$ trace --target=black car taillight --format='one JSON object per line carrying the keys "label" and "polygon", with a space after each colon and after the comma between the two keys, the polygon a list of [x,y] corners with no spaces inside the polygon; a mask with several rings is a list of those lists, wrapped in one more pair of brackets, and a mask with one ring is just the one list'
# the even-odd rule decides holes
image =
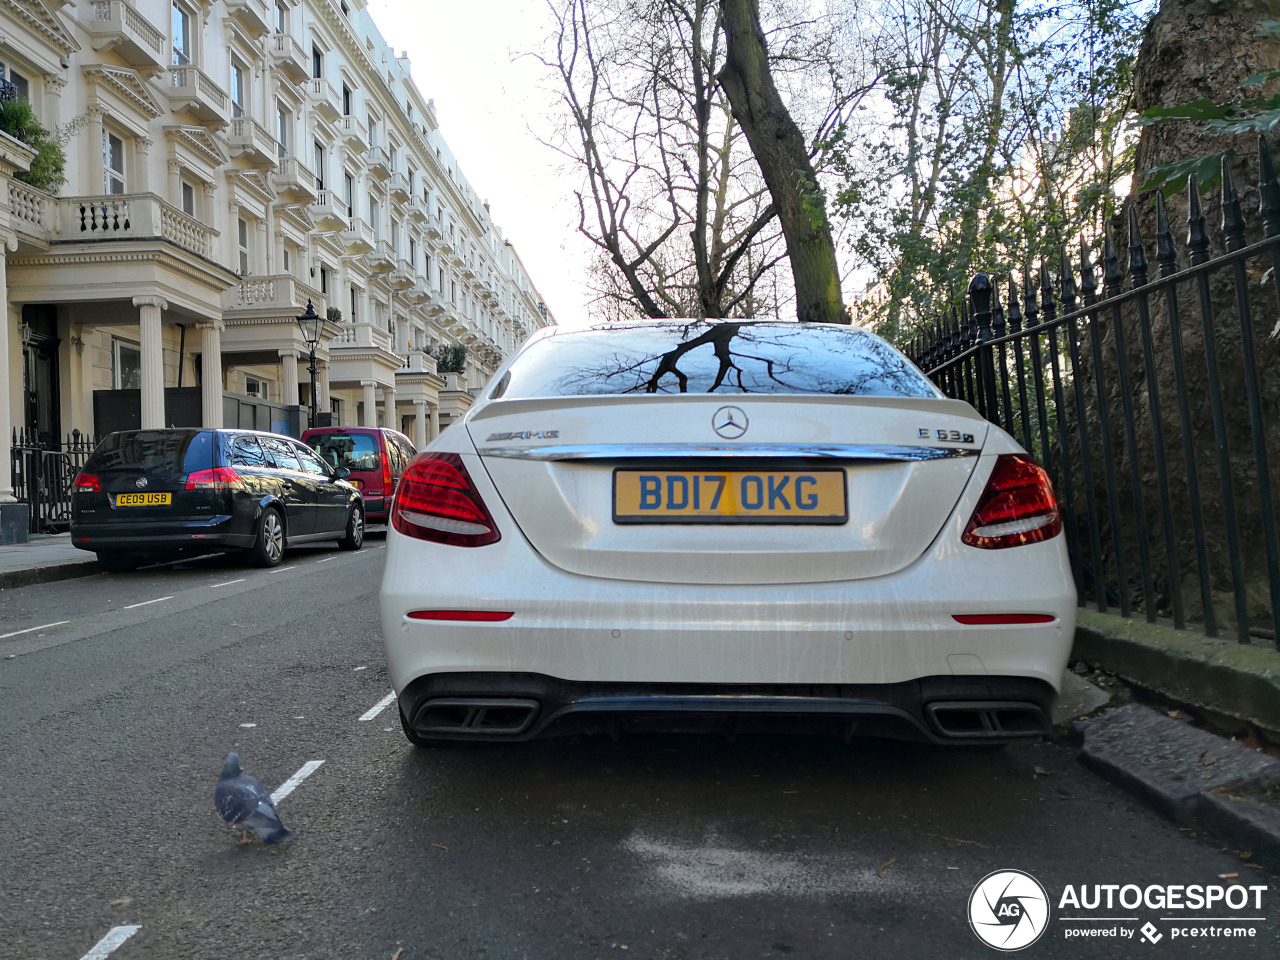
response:
{"label": "black car taillight", "polygon": [[74,492],[85,493],[101,493],[101,487],[100,476],[82,472],[78,474],[73,482],[73,488]]}
{"label": "black car taillight", "polygon": [[495,543],[501,538],[496,525],[458,454],[448,453],[424,453],[415,458],[401,478],[392,508],[391,523],[397,531],[410,537],[453,545],[472,547]]}
{"label": "black car taillight", "polygon": [[238,473],[232,467],[214,467],[214,468],[193,472],[186,477],[185,490],[207,489],[212,490],[226,490],[239,483],[241,479]]}
{"label": "black car taillight", "polygon": [[1056,536],[1063,528],[1051,481],[1046,471],[1027,455],[1005,454],[999,456],[980,500],[962,536],[962,541],[971,546],[986,549],[998,549],[1040,542]]}

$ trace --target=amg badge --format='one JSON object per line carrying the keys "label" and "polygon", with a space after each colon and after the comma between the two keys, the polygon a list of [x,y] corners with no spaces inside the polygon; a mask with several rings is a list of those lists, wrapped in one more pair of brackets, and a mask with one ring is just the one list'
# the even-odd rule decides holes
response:
{"label": "amg badge", "polygon": [[486,442],[500,441],[518,439],[554,439],[559,437],[559,430],[544,430],[542,431],[499,432],[489,435]]}

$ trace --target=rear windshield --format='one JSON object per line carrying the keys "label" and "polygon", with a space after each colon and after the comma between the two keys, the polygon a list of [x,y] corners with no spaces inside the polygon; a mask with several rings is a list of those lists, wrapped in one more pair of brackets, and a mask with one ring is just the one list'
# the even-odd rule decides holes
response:
{"label": "rear windshield", "polygon": [[375,471],[381,469],[381,460],[378,442],[374,435],[368,434],[327,433],[310,437],[306,441],[334,470],[344,467],[352,471]]}
{"label": "rear windshield", "polygon": [[578,331],[562,331],[530,345],[513,363],[494,395],[508,398],[555,396],[695,393],[744,394],[815,394],[937,398],[942,394],[910,361],[884,340],[860,328],[826,324],[673,322],[624,325]]}
{"label": "rear windshield", "polygon": [[111,434],[98,445],[85,465],[84,470],[90,473],[98,473],[115,469],[137,470],[150,474],[172,474],[181,475],[212,468],[214,459],[214,434],[203,431],[126,431]]}

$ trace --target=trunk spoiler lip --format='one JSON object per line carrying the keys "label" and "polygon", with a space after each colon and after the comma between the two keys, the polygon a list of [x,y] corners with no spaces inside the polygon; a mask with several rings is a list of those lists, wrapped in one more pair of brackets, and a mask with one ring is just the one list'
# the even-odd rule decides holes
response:
{"label": "trunk spoiler lip", "polygon": [[949,447],[882,444],[804,444],[782,443],[733,444],[682,443],[617,444],[557,444],[528,447],[496,446],[477,446],[477,453],[482,457],[547,461],[580,460],[605,460],[713,458],[869,460],[890,461],[921,461],[980,456],[981,446]]}

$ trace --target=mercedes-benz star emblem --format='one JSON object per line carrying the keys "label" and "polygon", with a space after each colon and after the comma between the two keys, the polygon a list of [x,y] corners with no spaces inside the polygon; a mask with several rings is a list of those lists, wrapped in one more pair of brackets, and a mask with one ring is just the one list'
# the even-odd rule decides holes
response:
{"label": "mercedes-benz star emblem", "polygon": [[136,487],[140,488],[144,488],[148,485],[148,481],[146,477],[139,477],[135,483]]}
{"label": "mercedes-benz star emblem", "polygon": [[722,438],[733,440],[742,437],[747,431],[749,423],[747,416],[741,408],[734,406],[725,406],[718,409],[713,415],[712,424],[714,432]]}

